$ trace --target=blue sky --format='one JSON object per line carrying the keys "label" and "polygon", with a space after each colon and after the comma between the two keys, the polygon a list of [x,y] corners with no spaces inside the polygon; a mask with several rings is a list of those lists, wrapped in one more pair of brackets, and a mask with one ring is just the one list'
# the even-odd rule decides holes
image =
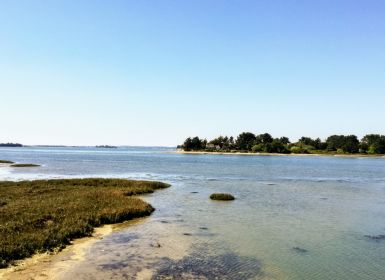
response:
{"label": "blue sky", "polygon": [[277,137],[285,135],[293,141],[304,135],[323,138],[332,134],[355,134],[360,137],[367,133],[385,133],[385,0],[358,1],[354,0],[291,1],[287,0],[243,1],[208,0],[180,1],[83,1],[61,0],[49,1],[0,1],[0,142],[12,141],[27,144],[56,144],[79,145],[111,144],[118,145],[177,145],[189,136],[215,137],[222,134],[235,136],[244,130],[259,133],[268,132]]}

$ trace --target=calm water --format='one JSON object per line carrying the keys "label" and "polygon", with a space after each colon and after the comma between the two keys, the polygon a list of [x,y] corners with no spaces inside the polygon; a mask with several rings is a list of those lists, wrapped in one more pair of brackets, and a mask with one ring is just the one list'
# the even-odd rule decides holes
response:
{"label": "calm water", "polygon": [[[144,197],[158,210],[152,216],[135,222],[116,231],[106,238],[97,242],[88,250],[84,260],[61,276],[65,279],[132,279],[138,278],[173,279],[330,279],[385,279],[385,240],[380,237],[385,234],[385,158],[363,158],[307,157],[184,155],[170,153],[173,149],[159,148],[132,148],[106,149],[84,148],[48,148],[26,147],[22,148],[0,148],[0,158],[21,162],[43,164],[40,168],[20,169],[0,168],[0,179],[5,180],[66,177],[115,177],[166,181],[172,183],[172,187]],[[213,202],[207,198],[213,192],[230,192],[238,198],[232,202]]]}

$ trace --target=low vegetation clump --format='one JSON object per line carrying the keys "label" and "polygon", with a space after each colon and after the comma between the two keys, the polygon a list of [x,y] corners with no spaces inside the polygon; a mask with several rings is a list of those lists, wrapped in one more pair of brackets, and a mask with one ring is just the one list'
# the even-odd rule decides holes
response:
{"label": "low vegetation clump", "polygon": [[215,200],[222,200],[224,201],[233,200],[236,198],[232,195],[227,193],[214,193],[210,195],[210,199]]}
{"label": "low vegetation clump", "polygon": [[14,162],[7,160],[0,160],[0,164],[13,164]]}
{"label": "low vegetation clump", "polygon": [[105,145],[98,145],[94,147],[98,148],[117,148],[117,146]]}
{"label": "low vegetation clump", "polygon": [[28,163],[24,164],[12,164],[9,166],[14,167],[38,167],[41,165],[35,164],[31,164]]}
{"label": "low vegetation clump", "polygon": [[0,267],[5,267],[17,260],[28,257],[37,252],[44,252],[64,248],[72,239],[92,235],[93,228],[103,224],[116,223],[138,217],[150,215],[154,210],[152,206],[139,198],[131,196],[137,194],[150,193],[157,189],[165,188],[170,185],[158,182],[138,181],[119,179],[109,179],[92,178],[88,179],[66,179],[11,182],[7,181],[0,182]]}

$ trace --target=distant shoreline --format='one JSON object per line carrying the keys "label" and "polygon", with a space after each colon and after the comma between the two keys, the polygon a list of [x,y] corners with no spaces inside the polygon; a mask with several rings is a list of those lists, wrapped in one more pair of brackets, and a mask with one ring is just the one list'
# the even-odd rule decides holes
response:
{"label": "distant shoreline", "polygon": [[181,154],[204,155],[233,155],[238,156],[236,155],[249,156],[290,156],[307,157],[311,156],[318,157],[335,157],[358,158],[385,158],[385,155],[376,155],[354,154],[316,154],[318,153],[310,154],[298,154],[290,153],[292,154],[274,153],[256,153],[234,152],[220,152],[198,151],[189,151],[177,150],[173,152],[170,153]]}

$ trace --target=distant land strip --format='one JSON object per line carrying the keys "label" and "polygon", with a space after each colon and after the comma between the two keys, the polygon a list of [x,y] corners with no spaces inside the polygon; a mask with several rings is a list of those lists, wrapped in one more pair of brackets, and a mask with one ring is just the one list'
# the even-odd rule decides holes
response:
{"label": "distant land strip", "polygon": [[0,143],[0,147],[21,147],[24,145],[17,143]]}

